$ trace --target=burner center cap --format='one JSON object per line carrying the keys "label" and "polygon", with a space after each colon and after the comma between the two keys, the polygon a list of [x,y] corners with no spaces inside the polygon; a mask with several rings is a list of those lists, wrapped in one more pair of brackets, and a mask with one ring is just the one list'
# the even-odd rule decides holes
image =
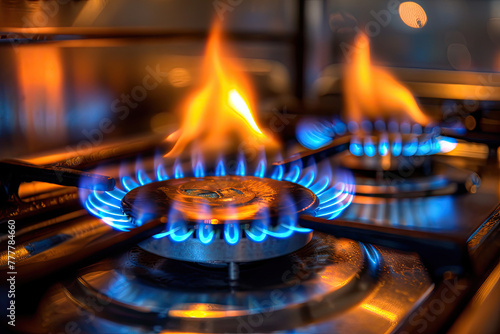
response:
{"label": "burner center cap", "polygon": [[250,176],[209,176],[201,178],[189,177],[155,182],[135,188],[125,195],[122,201],[122,208],[125,213],[133,218],[148,219],[165,216],[175,212],[181,213],[185,221],[195,223],[210,220],[214,224],[238,221],[251,221],[265,219],[275,219],[280,214],[284,215],[295,214],[316,208],[318,200],[312,191],[300,185],[290,182]]}
{"label": "burner center cap", "polygon": [[255,193],[245,188],[241,182],[225,179],[203,179],[200,180],[188,182],[180,186],[177,195],[166,191],[166,195],[172,200],[187,201],[194,203],[206,204],[211,206],[230,205],[237,205],[247,203],[255,198]]}

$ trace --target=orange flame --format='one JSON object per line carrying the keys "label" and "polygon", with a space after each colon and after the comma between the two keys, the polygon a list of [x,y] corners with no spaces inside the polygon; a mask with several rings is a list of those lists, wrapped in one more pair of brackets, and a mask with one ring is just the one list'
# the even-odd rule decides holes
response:
{"label": "orange flame", "polygon": [[369,45],[369,41],[366,35],[360,34],[356,37],[355,44],[355,49],[351,63],[346,66],[346,70],[344,82],[344,92],[346,100],[346,107],[349,119],[358,123],[365,119],[374,120],[379,119],[396,118],[400,120],[407,118],[421,125],[425,125],[429,123],[430,119],[421,111],[411,92],[401,84],[385,69],[378,67],[374,67],[371,63]]}
{"label": "orange flame", "polygon": [[254,99],[249,82],[242,72],[240,66],[232,59],[227,58],[228,52],[222,47],[221,28],[220,23],[216,22],[213,27],[208,42],[202,72],[202,84],[201,89],[188,99],[184,109],[184,117],[180,129],[168,136],[165,141],[175,142],[173,147],[164,157],[177,157],[185,150],[188,145],[195,143],[201,152],[216,152],[220,153],[226,151],[236,142],[231,139],[237,137],[239,141],[271,147],[275,147],[277,142],[263,133],[252,114],[255,109]]}

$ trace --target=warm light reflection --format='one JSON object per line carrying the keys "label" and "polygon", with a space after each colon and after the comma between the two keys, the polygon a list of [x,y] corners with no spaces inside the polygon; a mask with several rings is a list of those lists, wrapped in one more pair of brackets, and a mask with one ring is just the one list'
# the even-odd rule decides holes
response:
{"label": "warm light reflection", "polygon": [[344,92],[345,96],[347,117],[351,120],[360,123],[366,119],[373,121],[379,119],[391,119],[412,121],[424,125],[428,124],[430,120],[420,109],[412,94],[386,70],[382,68],[373,66],[370,57],[370,49],[368,37],[363,34],[359,34],[355,41],[355,49],[351,61],[346,67],[346,72],[344,76]]}
{"label": "warm light reflection", "polygon": [[424,27],[427,21],[427,16],[425,11],[420,5],[416,3],[411,1],[407,1],[400,4],[399,9],[399,14],[403,22],[410,27],[418,29]]}
{"label": "warm light reflection", "polygon": [[256,146],[265,146],[269,148],[277,147],[276,142],[262,132],[252,114],[256,110],[254,97],[248,80],[243,73],[240,67],[233,58],[228,58],[229,52],[222,46],[221,29],[220,23],[216,22],[213,27],[208,42],[202,72],[201,87],[193,96],[189,97],[183,109],[183,120],[180,129],[168,136],[166,140],[175,143],[172,149],[164,157],[177,157],[190,145],[195,144],[197,149],[205,154],[212,152],[222,153],[233,149],[235,144],[242,142]]}
{"label": "warm light reflection", "polygon": [[364,303],[361,306],[362,308],[371,312],[392,322],[396,322],[397,320],[397,315],[394,313],[380,308],[372,304]]}
{"label": "warm light reflection", "polygon": [[241,310],[230,309],[225,306],[215,304],[201,303],[195,303],[191,304],[185,304],[180,306],[186,307],[186,309],[171,309],[169,312],[169,316],[173,317],[184,318],[219,318],[233,316],[241,316],[245,314],[245,311]]}
{"label": "warm light reflection", "polygon": [[176,67],[178,68],[174,68],[168,72],[168,80],[171,85],[175,87],[180,88],[188,86],[191,82],[192,79],[190,74],[189,71],[184,68],[180,68]]}
{"label": "warm light reflection", "polygon": [[61,64],[61,57],[59,49],[51,46],[40,46],[26,46],[17,48],[17,54],[16,58],[18,63],[19,88],[20,94],[23,98],[20,102],[19,111],[20,122],[22,129],[25,132],[29,147],[36,148],[40,143],[40,138],[43,138],[45,143],[59,141],[63,140],[66,132],[64,124],[63,85],[63,76]]}

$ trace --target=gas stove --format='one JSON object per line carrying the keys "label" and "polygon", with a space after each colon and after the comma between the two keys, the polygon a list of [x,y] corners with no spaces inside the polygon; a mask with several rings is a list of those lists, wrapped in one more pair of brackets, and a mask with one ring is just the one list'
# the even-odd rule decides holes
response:
{"label": "gas stove", "polygon": [[0,8],[0,49],[0,60],[7,65],[0,75],[0,222],[0,273],[1,332],[24,333],[442,333],[497,333],[500,280],[500,163],[498,55],[498,9],[493,2],[392,2],[276,0],[159,1],[53,1],[4,2]]}
{"label": "gas stove", "polygon": [[[263,156],[255,161],[247,161],[240,155],[217,160],[211,165],[204,162],[164,164],[155,152],[154,140],[148,139],[101,150],[87,156],[72,157],[42,166],[20,161],[4,161],[1,171],[17,184],[6,188],[1,224],[16,223],[16,269],[17,321],[22,332],[57,332],[69,327],[88,333],[187,331],[192,332],[260,332],[293,330],[306,333],[338,331],[373,332],[439,330],[453,314],[458,314],[480,285],[498,253],[498,197],[488,183],[497,182],[497,172],[486,166],[459,168],[455,157],[432,156],[404,183],[390,184],[388,176],[380,172],[344,167],[353,156],[347,148],[334,154],[329,147],[272,161]],[[28,180],[41,180],[64,185],[41,188],[18,203],[17,185]],[[440,175],[447,181],[447,185],[433,186],[428,175]],[[2,255],[4,273],[8,273],[8,253]]]}

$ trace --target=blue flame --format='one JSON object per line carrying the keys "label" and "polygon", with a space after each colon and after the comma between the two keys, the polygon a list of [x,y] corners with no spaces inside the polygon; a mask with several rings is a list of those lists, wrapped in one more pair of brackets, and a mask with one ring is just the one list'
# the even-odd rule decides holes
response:
{"label": "blue flame", "polygon": [[300,176],[302,170],[301,165],[301,160],[296,161],[298,162],[293,162],[291,166],[291,170],[284,176],[284,180],[291,182],[296,183]]}
{"label": "blue flame", "polygon": [[271,176],[271,178],[276,180],[280,181],[283,179],[284,173],[284,169],[283,165],[279,165],[275,167],[273,172]]}
{"label": "blue flame", "polygon": [[370,156],[368,157],[373,157],[376,153],[375,145],[374,145],[371,137],[367,137],[365,138],[364,147],[364,151],[365,155]]}
{"label": "blue flame", "polygon": [[335,131],[336,135],[340,135],[340,136],[345,134],[347,130],[347,128],[345,124],[341,121],[337,120],[334,120],[333,123],[333,127]]}
{"label": "blue flame", "polygon": [[400,135],[396,133],[395,138],[392,144],[392,155],[397,157],[398,156],[401,154],[402,150],[402,140]]}
{"label": "blue flame", "polygon": [[[187,228],[184,224],[184,226],[180,228],[173,230],[171,234],[170,235],[171,240],[177,242],[181,242],[186,240],[191,237],[191,236],[194,232],[194,230],[190,229],[189,231]],[[183,224],[183,223],[179,223],[179,224]]]}
{"label": "blue flame", "polygon": [[305,174],[297,183],[309,189],[316,176],[316,171],[309,169]]}
{"label": "blue flame", "polygon": [[201,161],[197,161],[194,168],[194,173],[195,177],[200,178],[204,177],[205,175],[204,169],[203,165]]}
{"label": "blue flame", "polygon": [[239,176],[245,176],[246,174],[246,165],[244,157],[241,154],[240,157],[239,156],[237,166],[236,168],[236,172],[235,174]]}
{"label": "blue flame", "polygon": [[174,229],[169,229],[165,232],[160,233],[153,236],[153,238],[159,239],[170,235],[180,229],[180,227],[178,227]]}
{"label": "blue flame", "polygon": [[137,172],[136,177],[140,184],[140,185],[144,185],[152,182],[151,180],[148,176],[144,171],[145,170],[139,169]]}
{"label": "blue flame", "polygon": [[230,223],[224,225],[224,236],[227,243],[231,245],[234,245],[238,243],[240,239],[240,224],[236,223]]}
{"label": "blue flame", "polygon": [[[335,137],[345,135],[348,131],[351,135],[349,147],[350,153],[356,156],[367,156],[372,157],[376,155],[383,156],[389,155],[398,156],[430,155],[438,153],[446,153],[456,148],[456,142],[438,139],[441,131],[440,127],[430,123],[423,129],[420,124],[403,121],[399,123],[393,119],[387,122],[379,119],[373,123],[367,120],[358,123],[351,121],[346,124],[336,118],[332,121],[308,119],[300,122],[297,127],[297,138],[301,145],[309,149],[318,149],[330,144]],[[454,125],[452,129],[447,128],[448,131],[459,129],[454,133],[460,132],[460,126]]]}
{"label": "blue flame", "polygon": [[260,231],[272,237],[279,238],[287,238],[291,236],[294,232],[294,230],[290,228],[287,227],[284,223],[287,219],[284,218],[286,217],[280,217],[281,221],[279,221],[279,224],[275,229],[271,230],[267,229],[263,229]]}
{"label": "blue flame", "polygon": [[158,167],[156,169],[156,176],[157,180],[161,181],[166,180],[170,179],[169,178],[167,174],[163,165],[158,165]]}
{"label": "blue flame", "polygon": [[184,177],[184,173],[183,172],[182,167],[179,161],[176,161],[174,164],[174,175],[175,179],[183,178]]}
{"label": "blue flame", "polygon": [[379,153],[381,156],[385,156],[388,154],[389,150],[389,143],[387,134],[383,133],[380,138],[378,149]]}
{"label": "blue flame", "polygon": [[418,150],[418,145],[419,147],[418,140],[415,138],[404,144],[403,149],[403,155],[406,156],[412,156],[416,154]]}
{"label": "blue flame", "polygon": [[312,191],[317,195],[323,193],[325,190],[329,185],[331,180],[329,176],[322,176],[319,181],[313,184],[309,187],[311,191]]}
{"label": "blue flame", "polygon": [[246,230],[246,237],[254,242],[261,242],[265,240],[267,236],[268,235],[264,232],[267,231],[267,227],[264,222],[258,221],[254,223],[253,223],[250,229]]}
{"label": "blue flame", "polygon": [[217,163],[215,175],[218,176],[225,176],[226,174],[225,167],[223,159],[220,159],[218,163]]}
{"label": "blue flame", "polygon": [[[304,121],[298,125],[297,131],[301,134],[298,138],[302,145],[310,149],[314,149],[325,146],[331,143],[332,138],[335,134],[335,128],[330,128],[326,126],[320,122],[310,122]],[[340,131],[342,130],[340,126]]]}
{"label": "blue flame", "polygon": [[457,140],[453,138],[447,137],[438,137],[437,144],[439,152],[443,153],[447,153],[453,151],[457,146]]}
{"label": "blue flame", "polygon": [[203,224],[198,226],[198,237],[200,241],[204,244],[210,244],[213,240],[215,235],[215,231],[213,229],[212,225],[208,224]]}
{"label": "blue flame", "polygon": [[429,139],[430,140],[425,140],[421,142],[418,146],[418,154],[421,155],[426,155],[431,153],[433,145],[433,141]]}
{"label": "blue flame", "polygon": [[122,185],[127,192],[130,191],[139,186],[139,184],[133,180],[133,179],[128,176],[125,176],[121,178],[121,181]]}
{"label": "blue flame", "polygon": [[342,180],[318,196],[320,200],[320,204],[315,213],[316,216],[332,220],[339,216],[352,202],[354,198],[355,192],[354,179],[351,173],[345,172],[340,179]]}
{"label": "blue flame", "polygon": [[263,178],[265,174],[267,162],[265,158],[265,156],[261,156],[257,167],[255,172],[254,176],[258,177]]}
{"label": "blue flame", "polygon": [[[299,184],[311,190],[318,196],[319,204],[316,210],[311,214],[328,219],[333,219],[349,206],[354,195],[354,182],[351,174],[347,172],[332,173],[330,164],[319,165],[322,172],[318,172],[318,167],[314,161],[309,161],[307,167],[303,167],[300,161],[294,162],[287,168],[283,165],[278,165],[268,169],[265,155],[261,155],[254,173],[255,177],[270,177],[276,180],[285,180]],[[299,226],[296,212],[292,209],[279,215],[277,225],[271,228],[269,224],[269,216],[244,227],[236,222],[225,224],[221,236],[208,221],[191,227],[187,225],[184,218],[178,210],[174,208],[168,214],[168,221],[164,231],[153,236],[157,239],[167,237],[176,242],[182,242],[194,236],[203,244],[207,245],[217,238],[222,237],[230,245],[237,244],[243,237],[255,242],[262,242],[269,237],[276,238],[287,238],[294,233],[309,233],[311,230]],[[107,224],[120,231],[127,231],[141,225],[145,217],[134,221],[122,212],[121,201],[127,193],[133,189],[142,185],[169,179],[169,175],[163,165],[155,163],[154,179],[145,171],[140,163],[135,164],[141,167],[136,167],[135,178],[124,174],[120,178],[121,189],[118,185],[113,191],[92,191],[87,197],[84,204],[89,213],[100,218]],[[201,177],[208,175],[207,169],[199,159],[193,165],[189,176]],[[247,171],[246,160],[239,158],[235,174],[245,176]],[[224,160],[219,158],[214,173],[218,176],[227,175]],[[172,172],[174,178],[181,178],[185,175],[180,163],[175,161]]]}
{"label": "blue flame", "polygon": [[363,148],[361,144],[361,142],[357,137],[353,137],[351,140],[349,149],[352,154],[356,156],[362,156],[363,154]]}

